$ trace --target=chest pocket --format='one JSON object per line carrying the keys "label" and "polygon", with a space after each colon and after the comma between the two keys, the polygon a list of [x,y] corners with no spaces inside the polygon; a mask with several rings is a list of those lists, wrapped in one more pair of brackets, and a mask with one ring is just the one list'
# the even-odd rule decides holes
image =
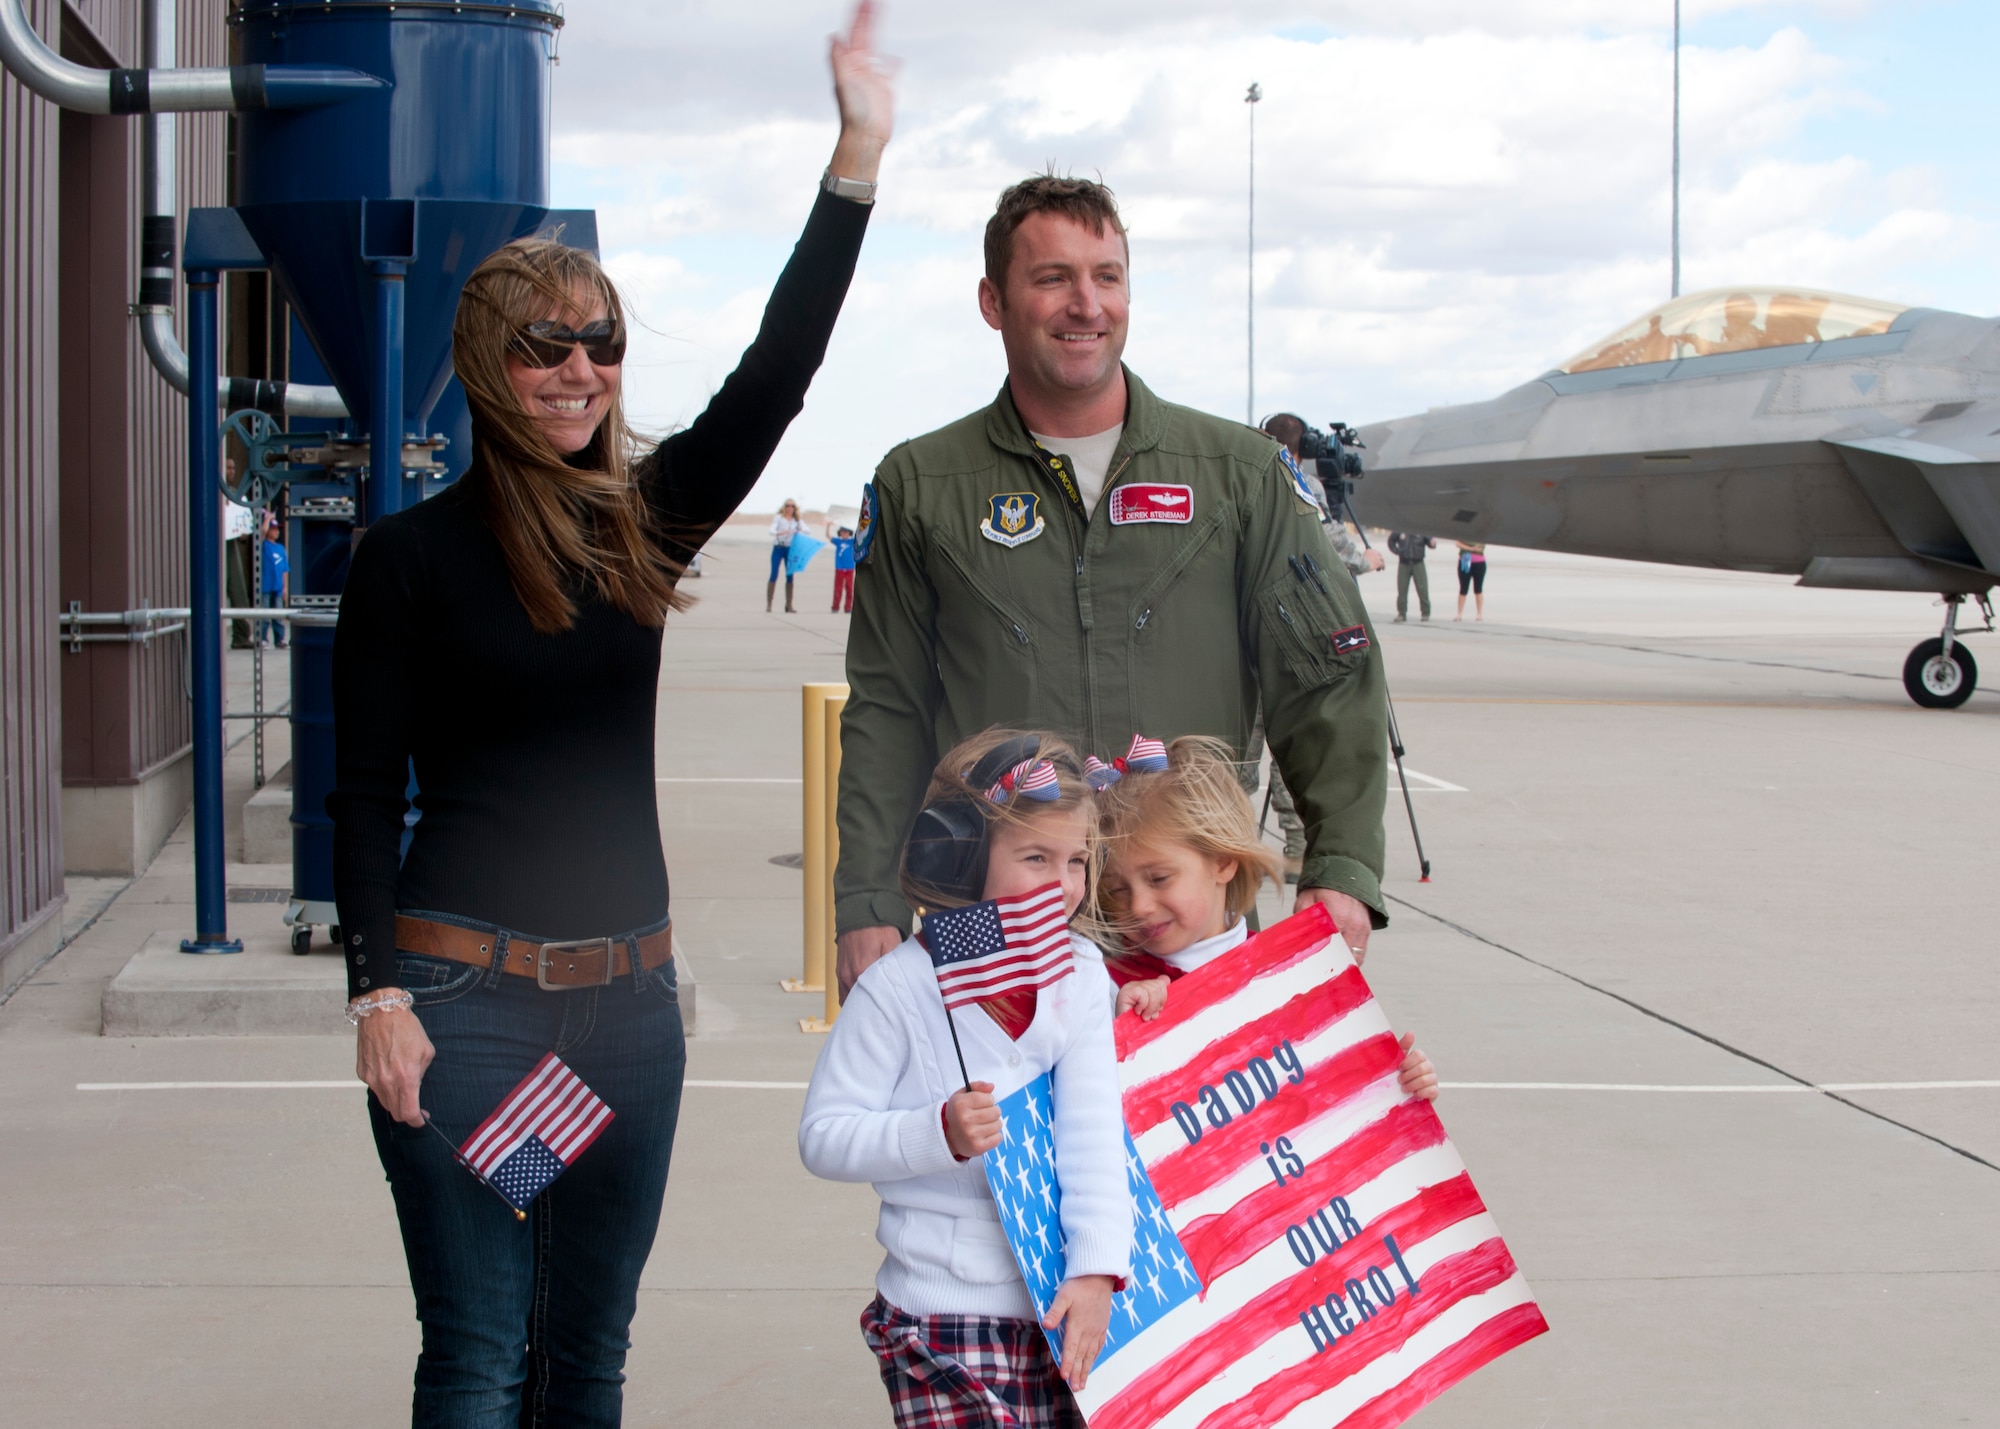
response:
{"label": "chest pocket", "polygon": [[1352,580],[1339,572],[1322,572],[1327,594],[1310,582],[1287,576],[1267,588],[1260,598],[1260,613],[1267,639],[1275,634],[1289,672],[1303,690],[1322,688],[1345,676],[1367,659],[1372,643]]}

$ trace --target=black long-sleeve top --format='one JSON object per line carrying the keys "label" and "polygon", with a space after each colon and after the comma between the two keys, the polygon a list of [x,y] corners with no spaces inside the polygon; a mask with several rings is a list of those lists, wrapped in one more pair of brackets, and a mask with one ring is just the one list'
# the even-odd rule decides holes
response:
{"label": "black long-sleeve top", "polygon": [[[337,785],[326,804],[334,823],[334,890],[346,940],[350,997],[397,984],[393,919],[398,909],[451,913],[548,940],[606,936],[655,925],[667,916],[669,891],[655,803],[653,738],[663,635],[584,590],[572,628],[554,635],[536,632],[513,590],[504,556],[466,482],[371,527],[353,555],[332,652]],[[765,468],[822,360],[866,231],[869,207],[821,194],[767,306],[757,338],[699,418],[665,441],[636,468],[648,499],[684,559],[729,517]],[[398,862],[412,760],[420,814],[406,858]]]}

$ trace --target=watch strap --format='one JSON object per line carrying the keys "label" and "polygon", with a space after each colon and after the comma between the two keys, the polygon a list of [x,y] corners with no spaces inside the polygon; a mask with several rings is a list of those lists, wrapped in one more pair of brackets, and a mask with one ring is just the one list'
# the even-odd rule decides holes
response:
{"label": "watch strap", "polygon": [[828,168],[823,175],[821,186],[823,191],[840,198],[864,204],[873,204],[878,186],[875,182],[839,177]]}

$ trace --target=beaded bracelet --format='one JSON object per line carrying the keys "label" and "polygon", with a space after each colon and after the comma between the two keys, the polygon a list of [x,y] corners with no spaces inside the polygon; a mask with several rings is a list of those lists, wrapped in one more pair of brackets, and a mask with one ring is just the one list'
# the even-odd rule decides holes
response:
{"label": "beaded bracelet", "polygon": [[406,1009],[413,1006],[413,995],[404,988],[389,988],[353,999],[346,1005],[345,1016],[351,1024],[358,1026],[362,1018],[378,1011],[390,1008]]}

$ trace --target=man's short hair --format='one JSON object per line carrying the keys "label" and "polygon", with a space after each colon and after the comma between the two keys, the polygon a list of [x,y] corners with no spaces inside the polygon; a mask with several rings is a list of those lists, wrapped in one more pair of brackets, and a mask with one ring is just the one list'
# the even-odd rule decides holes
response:
{"label": "man's short hair", "polygon": [[1290,451],[1294,456],[1298,456],[1301,443],[1307,425],[1302,418],[1288,412],[1280,412],[1267,417],[1262,424],[1262,429]]}
{"label": "man's short hair", "polygon": [[1004,300],[1006,279],[1011,260],[1015,232],[1030,215],[1046,212],[1058,214],[1102,236],[1108,226],[1129,243],[1112,191],[1100,182],[1044,173],[1017,183],[1003,191],[984,233],[985,275]]}

